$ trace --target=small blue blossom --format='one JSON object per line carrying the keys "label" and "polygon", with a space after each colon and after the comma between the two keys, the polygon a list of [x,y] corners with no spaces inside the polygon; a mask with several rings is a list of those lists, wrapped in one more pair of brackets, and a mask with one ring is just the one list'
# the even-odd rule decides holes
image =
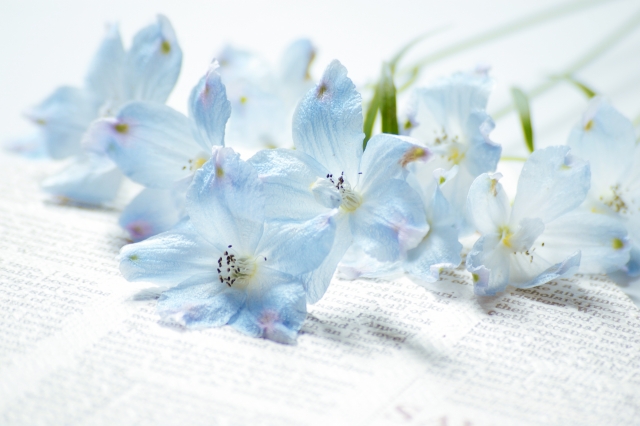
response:
{"label": "small blue blossom", "polygon": [[145,281],[172,286],[170,290],[164,292],[158,303],[158,311],[163,318],[172,320],[191,328],[214,327],[229,324],[249,335],[292,344],[306,315],[306,301],[301,276],[317,268],[332,247],[335,230],[334,210],[302,222],[282,220],[266,222],[264,185],[251,165],[245,162],[230,148],[214,147],[212,157],[195,175],[187,194],[187,211],[189,217],[170,230],[142,242],[126,246],[120,252],[120,268],[126,279],[133,281]]}
{"label": "small blue blossom", "polygon": [[337,61],[333,61],[327,68],[319,84],[307,93],[296,110],[293,121],[293,136],[296,150],[284,149],[261,151],[249,160],[257,169],[268,195],[266,208],[268,217],[305,220],[338,208],[336,235],[332,250],[319,268],[306,276],[304,280],[308,302],[315,303],[323,296],[340,260],[354,241],[368,254],[380,261],[391,262],[420,243],[428,229],[423,203],[418,195],[404,179],[407,173],[406,166],[414,161],[426,161],[430,155],[429,150],[410,142],[407,138],[383,134],[372,137],[363,153],[363,121],[360,95],[347,75],[347,70]]}
{"label": "small blue blossom", "polygon": [[[493,143],[488,137],[494,126],[493,121],[486,112],[486,106],[493,83],[483,69],[472,73],[457,73],[448,78],[438,80],[430,86],[416,90],[411,100],[407,118],[402,127],[402,132],[415,138],[430,149],[434,155],[434,159],[427,164],[414,166],[412,171],[416,174],[419,182],[425,186],[434,186],[432,175],[435,170],[441,168],[447,171],[457,166],[458,170],[442,190],[443,194],[452,207],[452,213],[456,215],[460,231],[464,236],[474,231],[465,218],[465,207],[468,191],[474,179],[482,173],[495,171],[501,154],[501,147]],[[432,189],[424,188],[429,193]]]}
{"label": "small blue blossom", "polygon": [[126,104],[115,117],[104,118],[95,122],[90,129],[90,149],[105,153],[126,176],[146,187],[141,193],[125,210],[120,220],[121,225],[128,231],[135,242],[169,229],[185,216],[184,199],[186,190],[194,174],[210,157],[213,147],[224,146],[225,126],[232,111],[217,69],[219,65],[214,61],[207,73],[192,90],[189,102],[189,117],[163,104],[136,101]]}
{"label": "small blue blossom", "polygon": [[[630,259],[622,269],[631,277],[640,276],[640,149],[637,144],[635,132],[632,123],[602,98],[594,98],[581,121],[574,127],[567,143],[576,155],[589,161],[592,173],[591,188],[583,205],[586,211],[606,216],[616,221],[628,231],[631,239]],[[618,252],[622,247],[622,243],[615,242],[609,247]],[[608,269],[609,273],[617,263],[613,262]]]}
{"label": "small blue blossom", "polygon": [[159,15],[156,22],[144,28],[137,33],[129,50],[124,50],[117,26],[111,26],[94,59],[86,79],[85,87],[81,89],[62,87],[38,106],[26,114],[41,127],[42,140],[50,156],[56,159],[72,157],[71,164],[56,175],[42,182],[44,190],[58,196],[82,203],[99,204],[114,199],[122,180],[122,175],[115,164],[100,150],[85,148],[84,143],[91,144],[91,137],[86,132],[92,122],[101,117],[113,117],[126,102],[138,100],[163,104],[172,90],[179,75],[182,59],[182,53],[173,29],[166,17]]}
{"label": "small blue blossom", "polygon": [[[517,193],[512,207],[499,181],[500,174],[483,174],[474,180],[469,193],[467,205],[469,216],[481,235],[467,256],[466,267],[473,274],[475,294],[492,295],[505,290],[508,284],[521,289],[540,285],[562,276],[578,271],[581,258],[588,260],[583,272],[603,272],[613,257],[623,264],[629,256],[628,238],[625,228],[603,216],[580,212],[575,210],[584,200],[590,187],[590,171],[587,163],[569,154],[569,147],[559,146],[534,151],[525,163],[518,182]],[[616,250],[609,250],[617,241],[619,245]]]}

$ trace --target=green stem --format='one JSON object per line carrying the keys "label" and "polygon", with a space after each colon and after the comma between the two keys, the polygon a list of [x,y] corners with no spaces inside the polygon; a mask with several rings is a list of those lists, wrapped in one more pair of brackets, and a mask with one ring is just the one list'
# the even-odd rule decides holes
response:
{"label": "green stem", "polygon": [[[627,23],[621,26],[614,32],[566,69],[560,75],[571,76],[595,60],[622,39],[638,27],[640,23],[640,11],[631,18]],[[554,87],[562,80],[557,78],[550,79],[532,89],[526,93],[530,100],[548,91]],[[491,115],[496,120],[501,118],[514,110],[514,104],[508,104]]]}
{"label": "green stem", "polygon": [[[495,40],[510,34],[515,33],[544,22],[548,20],[558,18],[576,11],[605,2],[607,0],[578,0],[556,7],[549,9],[529,17],[519,19],[500,27],[472,37],[449,46],[425,57],[405,72],[412,73],[416,76],[411,81],[416,81],[421,69],[425,66],[488,42]],[[403,86],[407,86],[406,82]]]}

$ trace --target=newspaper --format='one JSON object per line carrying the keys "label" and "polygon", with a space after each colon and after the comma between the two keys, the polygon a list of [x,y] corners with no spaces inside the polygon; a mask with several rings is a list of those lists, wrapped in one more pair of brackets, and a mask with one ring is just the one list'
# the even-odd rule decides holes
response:
{"label": "newspaper", "polygon": [[603,276],[577,276],[527,290],[511,289],[496,298],[474,297],[470,276],[463,268],[445,272],[441,281],[430,284],[408,279],[346,281],[335,278],[325,297],[311,308],[296,345],[289,346],[244,336],[230,327],[193,331],[160,321],[154,310],[159,291],[148,284],[126,282],[120,275],[115,257],[127,238],[117,225],[118,209],[90,209],[49,201],[38,189],[38,181],[50,171],[51,165],[6,155],[0,156],[0,425],[434,425],[640,425],[640,311],[616,285]]}

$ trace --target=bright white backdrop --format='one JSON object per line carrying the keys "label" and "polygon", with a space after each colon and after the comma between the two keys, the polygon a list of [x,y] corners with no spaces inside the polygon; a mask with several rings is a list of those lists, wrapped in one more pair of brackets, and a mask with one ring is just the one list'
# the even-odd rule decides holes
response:
{"label": "bright white backdrop", "polygon": [[[387,59],[405,42],[422,33],[447,25],[449,29],[417,46],[410,57],[417,58],[457,41],[518,18],[560,4],[558,0],[523,1],[509,0],[474,1],[470,0],[403,0],[370,2],[346,0],[325,0],[320,3],[295,0],[253,1],[202,0],[162,1],[126,0],[3,0],[0,4],[0,59],[0,139],[4,140],[24,134],[30,127],[21,116],[22,110],[39,101],[60,84],[80,85],[89,61],[102,36],[105,22],[118,21],[126,44],[139,28],[151,21],[157,12],[167,15],[175,27],[184,52],[183,71],[168,104],[184,111],[188,92],[223,45],[229,43],[260,52],[268,59],[275,62],[286,44],[296,37],[309,36],[320,49],[313,70],[316,78],[331,59],[337,58],[345,64],[355,82],[362,85],[375,79],[382,60]],[[640,9],[639,0],[608,1],[453,57],[428,68],[421,82],[481,63],[490,64],[497,84],[490,106],[494,111],[509,101],[508,88],[515,83],[526,90],[543,81],[548,75],[561,70],[613,31]],[[581,79],[608,97],[631,119],[640,115],[640,28],[578,74]],[[533,118],[539,146],[562,143],[586,102],[579,92],[566,84],[536,100],[533,106]],[[506,154],[519,154],[522,150],[521,135],[514,114],[499,122],[493,138],[504,145]]]}

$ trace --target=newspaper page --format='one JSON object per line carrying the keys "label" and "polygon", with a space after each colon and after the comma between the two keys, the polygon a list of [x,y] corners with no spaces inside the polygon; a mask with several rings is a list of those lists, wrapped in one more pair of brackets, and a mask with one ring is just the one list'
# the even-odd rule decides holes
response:
{"label": "newspaper page", "polygon": [[345,281],[335,278],[326,296],[312,307],[296,345],[289,346],[244,336],[230,327],[193,331],[160,321],[154,310],[159,291],[143,283],[127,283],[120,275],[115,257],[127,238],[117,225],[118,209],[88,209],[52,202],[41,194],[37,181],[49,172],[49,164],[6,155],[0,157],[0,425],[424,425],[640,425],[640,311],[614,283],[601,276],[577,276],[527,290],[512,290],[491,299],[473,296],[471,278],[464,269],[446,271],[439,283],[416,283],[409,279]]}

